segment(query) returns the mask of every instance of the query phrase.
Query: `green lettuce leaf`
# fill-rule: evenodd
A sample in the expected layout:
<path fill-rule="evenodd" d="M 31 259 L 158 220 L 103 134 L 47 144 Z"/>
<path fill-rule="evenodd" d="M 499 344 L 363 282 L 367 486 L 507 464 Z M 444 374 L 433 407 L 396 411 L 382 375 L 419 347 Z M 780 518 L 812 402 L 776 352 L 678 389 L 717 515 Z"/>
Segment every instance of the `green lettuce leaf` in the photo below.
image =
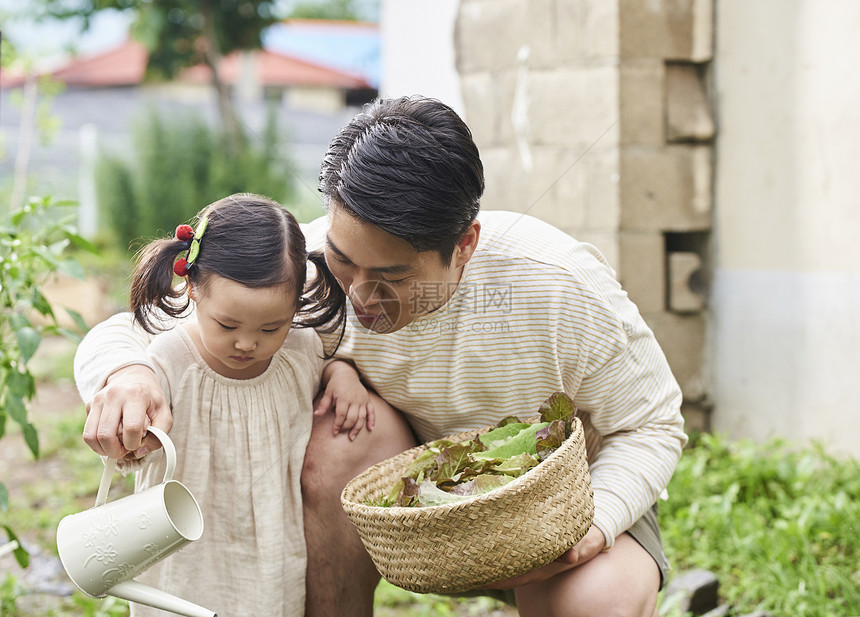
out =
<path fill-rule="evenodd" d="M 479 439 L 487 449 L 495 448 L 507 442 L 522 430 L 530 426 L 526 423 L 518 422 L 508 422 L 480 436 Z"/>
<path fill-rule="evenodd" d="M 529 424 L 501 445 L 473 455 L 474 459 L 508 459 L 524 452 L 536 454 L 536 444 L 535 433 L 549 424 L 545 422 L 537 422 L 539 423 Z"/>
<path fill-rule="evenodd" d="M 558 391 L 547 398 L 538 409 L 542 420 L 535 423 L 524 423 L 516 415 L 507 416 L 491 430 L 470 440 L 457 442 L 444 438 L 427 443 L 424 451 L 406 467 L 401 477 L 381 501 L 382 505 L 415 506 L 454 503 L 468 495 L 480 494 L 499 487 L 524 474 L 544 460 L 569 437 L 576 410 L 574 402 L 566 393 Z"/>
<path fill-rule="evenodd" d="M 446 505 L 459 502 L 467 498 L 466 496 L 453 494 L 445 491 L 437 487 L 433 481 L 428 479 L 420 484 L 417 499 L 417 503 L 422 506 Z"/>
<path fill-rule="evenodd" d="M 483 494 L 508 483 L 514 479 L 510 476 L 491 474 L 483 474 L 477 476 L 470 480 L 459 484 L 453 487 L 450 492 L 456 495 L 467 496 L 471 496 Z"/>
<path fill-rule="evenodd" d="M 527 453 L 522 453 L 509 459 L 500 462 L 492 467 L 493 470 L 511 477 L 518 477 L 522 475 L 527 471 L 537 465 L 540 461 L 537 457 Z"/>

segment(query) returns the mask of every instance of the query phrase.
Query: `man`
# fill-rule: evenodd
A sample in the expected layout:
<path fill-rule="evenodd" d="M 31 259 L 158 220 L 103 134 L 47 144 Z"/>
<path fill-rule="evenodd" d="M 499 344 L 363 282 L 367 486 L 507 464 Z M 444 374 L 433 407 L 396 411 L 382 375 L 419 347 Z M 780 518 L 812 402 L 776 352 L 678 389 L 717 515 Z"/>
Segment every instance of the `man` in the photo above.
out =
<path fill-rule="evenodd" d="M 352 361 L 377 395 L 375 427 L 351 440 L 333 427 L 333 413 L 319 414 L 310 439 L 302 477 L 305 533 L 308 551 L 306 615 L 370 615 L 378 575 L 339 503 L 340 490 L 358 472 L 421 441 L 493 423 L 508 415 L 531 416 L 550 393 L 562 389 L 576 401 L 585 429 L 595 503 L 594 523 L 585 537 L 557 561 L 512 580 L 496 583 L 487 591 L 515 603 L 523 616 L 628 615 L 652 617 L 667 567 L 660 542 L 655 503 L 670 479 L 686 440 L 680 410 L 681 394 L 657 342 L 598 251 L 533 218 L 513 213 L 478 211 L 484 185 L 482 164 L 468 128 L 450 108 L 429 98 L 415 97 L 374 101 L 334 138 L 321 166 L 320 187 L 328 215 L 305 227 L 309 249 L 323 249 L 329 269 L 349 299 L 345 328 L 323 335 L 327 352 Z M 88 335 L 76 357 L 76 375 L 85 401 L 105 385 L 89 404 L 85 440 L 98 451 L 117 457 L 131 451 L 142 456 L 141 437 L 145 423 L 170 426 L 170 412 L 141 358 L 146 339 L 128 330 L 126 319 L 114 318 Z M 338 402 L 322 398 L 319 413 Z"/>

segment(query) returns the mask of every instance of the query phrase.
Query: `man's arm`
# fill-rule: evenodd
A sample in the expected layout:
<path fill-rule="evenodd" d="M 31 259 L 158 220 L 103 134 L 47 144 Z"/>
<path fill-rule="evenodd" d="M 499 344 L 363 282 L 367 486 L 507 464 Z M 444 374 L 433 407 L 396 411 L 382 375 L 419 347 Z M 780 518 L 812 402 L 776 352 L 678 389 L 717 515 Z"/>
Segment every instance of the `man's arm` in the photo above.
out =
<path fill-rule="evenodd" d="M 90 401 L 96 393 L 105 386 L 111 374 L 127 366 L 137 364 L 147 366 L 153 370 L 146 356 L 146 350 L 153 337 L 142 328 L 134 324 L 132 314 L 128 312 L 119 313 L 96 325 L 88 332 L 77 348 L 74 360 L 74 377 L 80 395 L 83 401 Z"/>
<path fill-rule="evenodd" d="M 74 375 L 79 392 L 87 407 L 87 416 L 83 436 L 85 442 L 98 454 L 120 459 L 131 452 L 138 458 L 161 445 L 152 435 L 143 440 L 147 427 L 154 425 L 168 432 L 172 425 L 172 416 L 160 383 L 146 355 L 146 349 L 153 337 L 134 324 L 130 313 L 120 313 L 97 325 L 87 334 L 77 349 L 74 361 Z"/>

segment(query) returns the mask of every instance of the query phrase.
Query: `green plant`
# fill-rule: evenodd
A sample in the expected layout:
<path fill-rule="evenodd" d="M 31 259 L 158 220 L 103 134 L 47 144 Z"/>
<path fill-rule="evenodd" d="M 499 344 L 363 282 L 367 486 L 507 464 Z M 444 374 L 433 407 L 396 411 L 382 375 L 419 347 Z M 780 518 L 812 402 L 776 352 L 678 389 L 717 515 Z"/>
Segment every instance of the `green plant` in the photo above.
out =
<path fill-rule="evenodd" d="M 88 596 L 77 595 L 73 598 L 76 609 L 74 612 L 64 613 L 70 615 L 79 615 L 85 617 L 126 617 L 129 613 L 129 607 L 127 601 L 110 596 L 103 599 L 86 597 Z"/>
<path fill-rule="evenodd" d="M 856 530 L 860 516 L 860 461 L 829 455 L 820 444 L 800 449 L 778 439 L 760 445 L 749 440 L 731 441 L 717 435 L 700 435 L 684 454 L 669 487 L 669 501 L 661 502 L 660 518 L 666 552 L 676 569 L 705 568 L 717 573 L 725 601 L 748 612 L 757 609 L 797 617 L 819 617 L 854 614 L 860 611 L 860 538 Z"/>
<path fill-rule="evenodd" d="M 209 126 L 203 118 L 190 112 L 163 115 L 153 108 L 134 125 L 132 156 L 104 151 L 99 154 L 96 169 L 97 196 L 105 228 L 122 248 L 134 250 L 142 241 L 173 231 L 178 224 L 189 221 L 203 206 L 232 193 L 252 192 L 266 195 L 286 205 L 293 199 L 292 181 L 289 168 L 280 152 L 276 115 L 270 110 L 265 128 L 260 135 L 247 132 L 238 149 L 227 147 L 225 133 Z"/>
<path fill-rule="evenodd" d="M 431 594 L 418 594 L 397 587 L 383 579 L 376 588 L 374 596 L 374 606 L 378 614 L 389 614 L 384 612 L 387 608 L 400 617 L 429 617 L 475 615 L 485 615 L 504 606 L 503 602 L 486 596 L 469 597 L 469 598 Z"/>
<path fill-rule="evenodd" d="M 20 426 L 24 440 L 33 456 L 39 458 L 39 441 L 37 431 L 28 418 L 28 405 L 35 394 L 35 380 L 28 365 L 45 334 L 58 334 L 77 340 L 80 334 L 59 326 L 52 307 L 39 288 L 55 271 L 83 279 L 83 273 L 78 263 L 64 254 L 71 245 L 87 250 L 95 250 L 92 245 L 77 234 L 68 216 L 61 216 L 70 202 L 54 202 L 49 198 L 31 198 L 24 207 L 11 213 L 6 221 L 0 225 L 0 339 L 0 439 L 5 433 L 8 417 Z M 9 495 L 5 485 L 0 481 L 0 513 L 8 511 Z M 14 552 L 19 563 L 23 568 L 28 561 L 26 552 L 20 548 Z M 86 327 L 80 315 L 66 309 L 82 332 Z M 13 530 L 3 525 L 10 540 L 15 539 Z M 30 318 L 37 313 L 44 321 L 38 322 Z"/>
<path fill-rule="evenodd" d="M 22 589 L 16 578 L 8 573 L 0 583 L 0 615 L 7 617 L 18 617 L 21 615 L 16 600 L 22 594 Z"/>

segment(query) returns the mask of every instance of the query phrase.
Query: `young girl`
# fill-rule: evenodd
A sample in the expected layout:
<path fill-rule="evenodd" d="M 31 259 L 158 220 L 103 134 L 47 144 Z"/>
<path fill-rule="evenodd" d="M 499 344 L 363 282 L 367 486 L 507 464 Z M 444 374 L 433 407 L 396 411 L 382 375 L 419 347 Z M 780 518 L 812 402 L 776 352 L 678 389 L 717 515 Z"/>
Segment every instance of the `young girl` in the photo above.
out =
<path fill-rule="evenodd" d="M 174 478 L 184 483 L 197 498 L 204 516 L 204 537 L 143 573 L 139 580 L 224 615 L 301 615 L 304 610 L 306 560 L 301 501 L 300 473 L 312 422 L 313 400 L 321 385 L 337 402 L 338 420 L 353 438 L 363 426 L 372 429 L 373 415 L 368 393 L 351 365 L 337 360 L 324 365 L 322 345 L 314 329 L 342 316 L 342 295 L 331 292 L 334 280 L 318 279 L 311 286 L 313 302 L 302 297 L 308 264 L 304 238 L 294 217 L 279 204 L 258 195 L 238 194 L 219 200 L 201 211 L 196 229 L 180 224 L 175 238 L 155 240 L 141 251 L 131 287 L 131 305 L 135 321 L 152 335 L 168 328 L 172 318 L 185 316 L 192 301 L 197 311 L 149 344 L 148 360 L 159 376 L 174 415 L 170 435 L 179 453 Z M 136 492 L 160 482 L 165 468 L 161 449 L 137 461 L 121 460 L 123 470 L 137 469 Z M 158 610 L 133 604 L 132 616 L 163 615 Z M 184 285 L 174 287 L 174 274 L 184 278 Z"/>

